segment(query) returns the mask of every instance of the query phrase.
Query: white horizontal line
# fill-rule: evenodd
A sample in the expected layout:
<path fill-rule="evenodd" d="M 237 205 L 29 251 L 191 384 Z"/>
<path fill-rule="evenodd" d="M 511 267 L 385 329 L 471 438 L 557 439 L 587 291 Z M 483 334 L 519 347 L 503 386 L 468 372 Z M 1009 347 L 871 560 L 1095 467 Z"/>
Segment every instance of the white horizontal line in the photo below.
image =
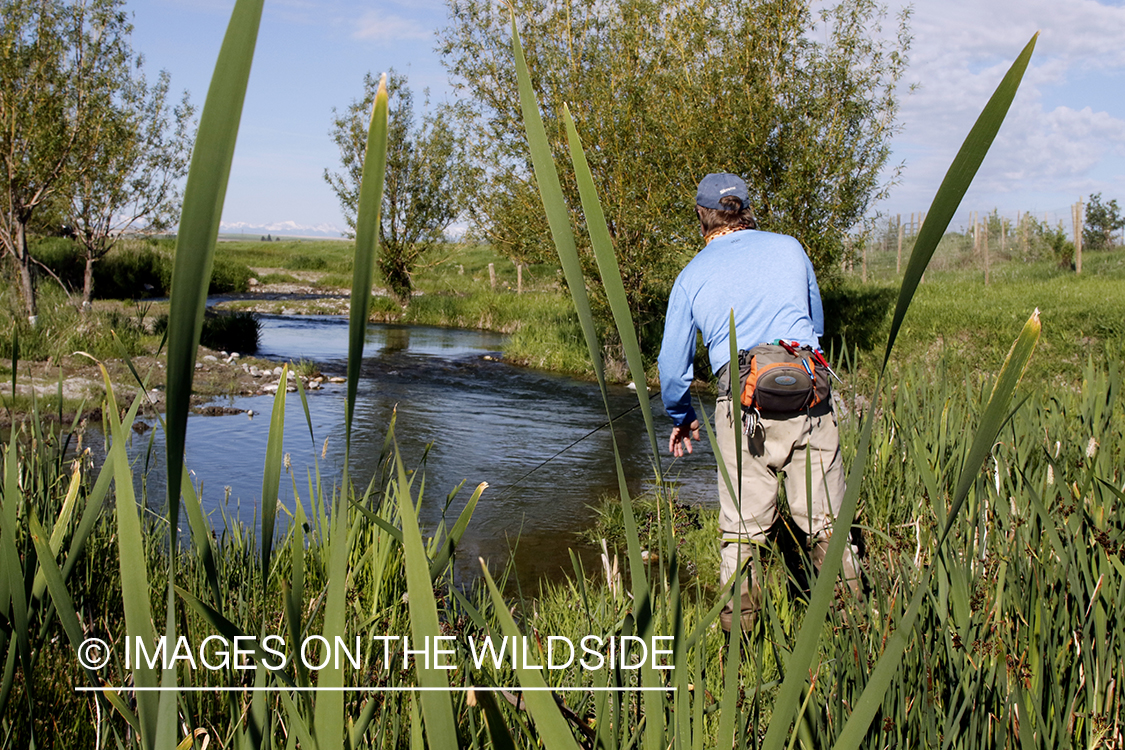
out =
<path fill-rule="evenodd" d="M 652 691 L 677 692 L 677 687 L 489 687 L 485 686 L 453 687 L 390 686 L 386 687 L 287 687 L 283 686 L 245 687 L 204 687 L 200 686 L 170 687 L 102 686 L 103 687 L 80 686 L 75 688 L 76 692 L 126 691 L 135 692 L 388 692 L 498 692 L 502 691 L 517 692 L 648 692 Z"/>

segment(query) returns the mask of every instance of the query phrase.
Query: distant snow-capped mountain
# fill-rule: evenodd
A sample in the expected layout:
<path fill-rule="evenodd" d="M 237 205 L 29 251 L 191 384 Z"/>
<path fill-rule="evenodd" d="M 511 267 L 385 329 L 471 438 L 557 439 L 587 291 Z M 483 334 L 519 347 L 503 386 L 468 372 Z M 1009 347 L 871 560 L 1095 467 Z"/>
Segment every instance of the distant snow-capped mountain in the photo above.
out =
<path fill-rule="evenodd" d="M 325 237 L 338 238 L 342 236 L 342 229 L 330 224 L 321 224 L 314 226 L 304 225 L 291 221 L 283 221 L 266 224 L 257 224 L 246 222 L 221 222 L 220 227 L 220 233 L 238 233 L 250 235 L 262 235 L 312 237 Z"/>

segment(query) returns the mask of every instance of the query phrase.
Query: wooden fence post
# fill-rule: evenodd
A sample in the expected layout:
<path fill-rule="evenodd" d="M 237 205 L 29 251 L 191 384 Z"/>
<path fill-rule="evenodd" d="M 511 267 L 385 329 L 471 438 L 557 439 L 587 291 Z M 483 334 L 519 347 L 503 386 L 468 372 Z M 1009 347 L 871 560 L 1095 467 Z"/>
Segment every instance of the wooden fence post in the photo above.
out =
<path fill-rule="evenodd" d="M 896 261 L 896 275 L 900 275 L 901 271 L 902 249 L 903 249 L 904 231 L 903 225 L 901 221 L 901 214 L 897 215 L 898 233 L 897 254 Z"/>
<path fill-rule="evenodd" d="M 990 265 L 989 242 L 989 234 L 986 230 L 981 239 L 984 258 L 985 282 L 986 287 L 990 284 Z"/>
<path fill-rule="evenodd" d="M 1075 270 L 1078 275 L 1082 272 L 1082 216 L 1083 206 L 1081 196 L 1078 202 L 1072 206 L 1072 215 L 1074 235 L 1075 255 Z"/>
<path fill-rule="evenodd" d="M 489 262 L 488 267 L 490 280 L 491 290 L 495 292 L 497 284 L 496 275 L 494 263 Z"/>

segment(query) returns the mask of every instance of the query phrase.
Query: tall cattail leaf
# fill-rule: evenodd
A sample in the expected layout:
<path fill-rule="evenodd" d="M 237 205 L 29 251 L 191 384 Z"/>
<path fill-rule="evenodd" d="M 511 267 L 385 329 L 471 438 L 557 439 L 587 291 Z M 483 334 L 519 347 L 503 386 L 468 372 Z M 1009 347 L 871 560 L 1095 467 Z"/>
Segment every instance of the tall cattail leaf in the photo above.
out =
<path fill-rule="evenodd" d="M 402 526 L 406 577 L 409 602 L 411 635 L 415 644 L 427 642 L 441 635 L 430 569 L 404 464 L 396 446 L 394 456 L 396 472 L 395 490 Z M 450 693 L 440 691 L 450 688 L 445 670 L 417 667 L 419 686 L 429 689 L 420 696 L 429 747 L 455 747 L 459 744 Z"/>
<path fill-rule="evenodd" d="M 110 450 L 113 455 L 115 508 L 116 514 L 120 578 L 128 648 L 137 638 L 142 639 L 146 647 L 151 651 L 154 645 L 155 637 L 145 554 L 146 547 L 140 521 L 130 465 L 126 451 L 127 429 L 118 419 L 118 410 L 108 374 L 103 365 L 102 372 L 107 394 L 107 408 L 102 411 L 106 415 L 111 436 Z M 159 702 L 157 693 L 141 692 L 136 694 L 137 714 L 143 743 L 149 747 L 156 747 Z M 132 665 L 134 685 L 144 688 L 156 688 L 158 683 L 156 671 L 142 660 Z"/>
<path fill-rule="evenodd" d="M 526 659 L 521 664 L 513 657 L 513 666 L 521 686 L 535 689 L 524 692 L 523 699 L 535 723 L 535 727 L 546 750 L 562 749 L 578 750 L 578 745 L 566 720 L 561 713 L 551 694 L 546 691 L 547 685 L 540 670 L 524 666 Z M 522 644 L 532 644 L 536 641 L 522 636 L 510 612 L 483 559 L 480 562 L 485 580 L 502 633 L 510 639 L 517 639 Z"/>
<path fill-rule="evenodd" d="M 604 397 L 605 389 L 604 370 L 595 326 L 565 199 L 528 70 L 513 13 L 511 20 L 513 54 L 515 59 L 521 110 L 536 181 L 543 203 L 548 224 L 581 325 L 593 368 Z"/>
<path fill-rule="evenodd" d="M 347 510 L 346 494 L 348 490 L 345 486 L 329 517 L 330 529 L 328 551 L 328 575 L 322 635 L 332 644 L 336 637 L 346 638 L 347 608 L 349 514 Z M 318 673 L 317 687 L 328 689 L 317 695 L 314 716 L 315 733 L 322 747 L 334 747 L 336 742 L 344 742 L 344 694 L 341 690 L 344 686 L 344 667 L 334 659 Z"/>
<path fill-rule="evenodd" d="M 67 590 L 60 570 L 55 559 L 57 553 L 47 541 L 47 536 L 38 519 L 33 508 L 28 508 L 28 527 L 31 539 L 35 548 L 44 582 L 44 586 L 48 589 L 61 625 L 72 647 L 77 652 L 85 637 L 70 594 Z M 90 672 L 91 679 L 97 676 Z"/>
<path fill-rule="evenodd" d="M 262 11 L 263 0 L 237 0 L 220 52 L 202 113 L 187 180 L 179 225 L 170 297 L 168 329 L 168 357 L 166 379 L 167 461 L 171 546 L 175 549 L 179 498 L 188 413 L 196 358 L 213 264 L 215 247 L 235 144 Z"/>
<path fill-rule="evenodd" d="M 936 544 L 939 549 L 947 536 L 1003 425 L 1007 420 L 1011 398 L 1032 356 L 1041 331 L 1038 308 L 1032 314 L 1008 354 L 986 406 L 961 473 L 945 526 Z M 913 597 L 911 603 L 873 671 L 866 687 L 834 746 L 836 750 L 855 749 L 862 744 L 871 721 L 879 709 L 909 642 L 909 638 L 933 573 L 941 562 L 935 559 Z"/>
<path fill-rule="evenodd" d="M 1011 67 L 968 135 L 936 195 L 907 267 L 875 392 L 876 399 L 881 391 L 883 376 L 900 326 L 927 265 L 939 241 L 993 140 L 1015 95 L 1034 48 L 1037 34 L 1031 40 Z M 762 746 L 766 750 L 780 750 L 801 702 L 801 694 L 817 651 L 817 646 L 831 602 L 845 547 L 848 543 L 860 492 L 860 487 L 870 448 L 875 408 L 874 402 L 866 415 L 856 456 L 848 473 L 847 488 L 836 518 L 831 539 L 819 577 L 811 593 L 809 604 L 792 654 L 786 667 L 785 678 L 778 692 L 770 725 Z M 880 700 L 886 689 L 878 692 Z"/>
<path fill-rule="evenodd" d="M 569 146 L 587 229 L 598 266 L 603 285 L 633 380 L 653 452 L 658 481 L 660 481 L 660 468 L 659 453 L 640 348 L 613 244 L 591 171 L 569 108 L 564 104 L 563 113 Z"/>
<path fill-rule="evenodd" d="M 379 231 L 386 162 L 388 118 L 388 94 L 386 86 L 386 73 L 380 79 L 369 125 L 357 207 L 355 252 L 350 303 L 346 414 L 345 418 L 346 440 L 346 455 L 350 455 L 351 430 L 366 333 L 375 261 L 379 248 Z"/>
<path fill-rule="evenodd" d="M 203 513 L 198 495 L 192 485 L 190 475 L 183 471 L 182 493 L 192 539 L 199 557 L 203 564 L 204 572 L 213 597 L 214 605 L 222 610 L 223 600 L 212 540 L 212 531 L 206 517 Z"/>
<path fill-rule="evenodd" d="M 13 429 L 5 459 L 5 468 L 2 517 L 0 524 L 0 575 L 3 579 L 0 585 L 0 603 L 3 607 L 0 613 L 6 614 L 11 623 L 9 633 L 14 636 L 15 644 L 8 647 L 18 650 L 22 666 L 26 673 L 31 673 L 32 659 L 28 620 L 28 603 L 25 591 L 24 571 L 21 562 L 16 534 L 20 526 L 20 509 L 27 501 L 20 483 L 20 469 L 18 431 Z"/>
<path fill-rule="evenodd" d="M 262 483 L 261 511 L 261 563 L 263 594 L 268 590 L 269 569 L 274 538 L 274 530 L 277 511 L 281 472 L 283 467 L 283 448 L 286 396 L 289 370 L 287 363 L 283 368 L 274 399 L 268 437 Z"/>
<path fill-rule="evenodd" d="M 231 16 L 202 113 L 186 185 L 179 226 L 170 297 L 166 383 L 166 455 L 170 549 L 177 549 L 180 491 L 187 422 L 194 371 L 225 194 L 261 16 L 263 0 L 238 0 Z M 175 745 L 178 732 L 177 692 L 169 690 L 160 694 L 158 727 L 149 744 L 167 747 Z M 175 555 L 169 555 L 166 634 L 173 641 L 175 630 Z M 164 688 L 175 688 L 176 670 L 166 669 L 162 683 Z"/>
<path fill-rule="evenodd" d="M 1008 419 L 1011 399 L 1024 373 L 1037 344 L 1041 331 L 1041 324 L 1037 307 L 1028 320 L 1009 352 L 994 386 L 962 469 L 945 526 L 937 542 L 938 548 L 943 544 L 961 507 L 980 471 L 990 453 L 1001 428 Z"/>
<path fill-rule="evenodd" d="M 51 552 L 52 558 L 56 557 L 61 547 L 72 517 L 81 483 L 81 472 L 77 462 L 73 469 L 70 481 L 63 505 L 52 529 L 48 546 Z M 40 599 L 46 589 L 47 583 L 45 578 L 46 572 L 42 567 L 36 574 L 32 589 L 32 601 Z"/>
<path fill-rule="evenodd" d="M 950 167 L 937 192 L 918 235 L 906 268 L 891 326 L 882 366 L 885 370 L 898 333 L 922 276 L 948 225 L 985 157 L 1011 105 L 1033 52 L 1038 36 L 1038 31 L 1030 40 L 1009 70 L 979 116 Z"/>

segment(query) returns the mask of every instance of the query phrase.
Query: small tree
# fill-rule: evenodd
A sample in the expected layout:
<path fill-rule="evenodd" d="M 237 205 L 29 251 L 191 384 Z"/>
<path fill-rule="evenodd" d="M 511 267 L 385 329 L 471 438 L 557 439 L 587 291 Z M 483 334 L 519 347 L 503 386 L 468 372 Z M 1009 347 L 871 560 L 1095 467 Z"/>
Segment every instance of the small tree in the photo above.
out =
<path fill-rule="evenodd" d="M 186 175 L 194 133 L 191 120 L 194 110 L 185 93 L 179 106 L 171 107 L 167 104 L 170 77 L 162 70 L 155 86 L 150 87 L 141 73 L 126 82 L 118 92 L 104 92 L 110 100 L 93 109 L 101 119 L 101 136 L 88 142 L 73 154 L 76 178 L 70 190 L 70 220 L 84 253 L 83 308 L 87 307 L 92 297 L 93 266 L 114 247 L 125 231 L 140 228 L 150 231 L 163 231 L 176 221 L 180 202 L 179 179 Z"/>
<path fill-rule="evenodd" d="M 1112 199 L 1107 202 L 1102 203 L 1101 192 L 1090 196 L 1085 212 L 1085 222 L 1083 230 L 1083 248 L 1091 250 L 1108 250 L 1114 248 L 1113 234 L 1125 228 L 1125 219 L 1122 215 L 1116 199 Z"/>
<path fill-rule="evenodd" d="M 422 116 L 420 125 L 415 122 L 412 93 L 405 77 L 390 70 L 388 77 L 389 112 L 385 182 L 380 220 L 380 253 L 378 265 L 385 282 L 401 303 L 406 304 L 412 293 L 411 273 L 423 255 L 444 238 L 445 232 L 462 212 L 469 176 L 461 140 L 454 125 L 455 119 L 453 109 L 444 105 Z M 378 83 L 368 72 L 364 79 L 364 98 L 355 101 L 341 114 L 335 110 L 331 133 L 340 150 L 341 173 L 325 169 L 324 177 L 338 197 L 352 236 L 354 232 L 368 125 Z"/>
<path fill-rule="evenodd" d="M 99 128 L 102 118 L 96 110 L 108 103 L 105 92 L 118 91 L 127 79 L 128 65 L 132 58 L 127 39 L 131 31 L 121 0 L 0 0 L 0 137 L 0 246 L 5 257 L 13 258 L 18 269 L 23 302 L 30 321 L 36 320 L 35 262 L 28 249 L 28 227 L 38 208 L 62 197 L 87 166 L 74 155 L 89 150 L 89 144 L 103 135 Z"/>

